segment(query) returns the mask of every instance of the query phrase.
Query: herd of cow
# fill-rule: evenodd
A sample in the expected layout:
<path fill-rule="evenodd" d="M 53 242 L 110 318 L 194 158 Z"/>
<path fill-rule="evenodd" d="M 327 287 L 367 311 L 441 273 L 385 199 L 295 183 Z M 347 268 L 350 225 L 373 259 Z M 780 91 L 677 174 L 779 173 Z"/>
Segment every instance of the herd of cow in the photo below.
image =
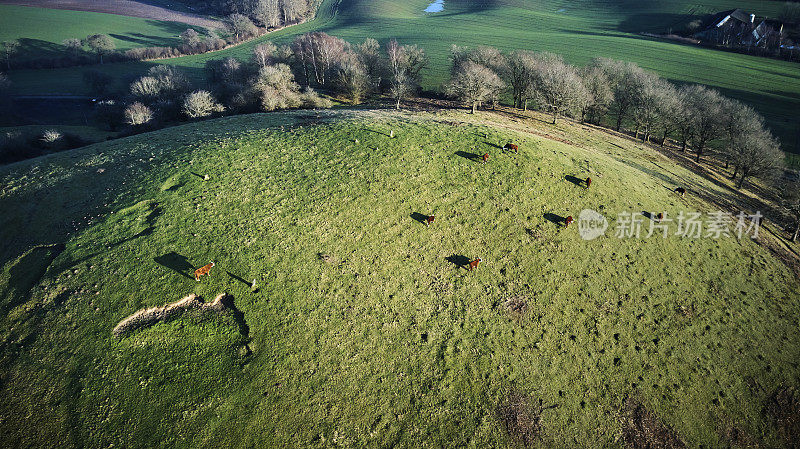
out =
<path fill-rule="evenodd" d="M 198 282 L 201 275 L 205 275 L 210 276 L 210 269 L 215 265 L 212 261 L 211 263 L 195 270 L 195 278 Z M 515 155 L 519 150 L 517 145 L 512 143 L 506 143 L 501 149 L 505 151 L 514 151 Z M 471 271 L 477 268 L 482 259 L 478 258 L 467 263 L 467 269 Z M 424 222 L 428 227 L 435 222 L 435 216 L 431 215 L 425 217 Z M 564 226 L 567 227 L 574 222 L 573 216 L 567 216 L 564 220 Z M 679 187 L 674 190 L 675 192 L 683 197 L 687 191 L 683 188 Z M 587 189 L 591 187 L 592 181 L 591 177 L 587 177 L 584 182 Z M 482 157 L 483 163 L 487 163 L 489 158 L 489 153 L 484 153 Z M 655 217 L 659 223 L 662 221 L 664 217 L 663 213 L 660 213 Z"/>
<path fill-rule="evenodd" d="M 517 154 L 519 150 L 517 145 L 512 143 L 507 143 L 501 148 L 505 151 L 513 151 Z M 467 264 L 467 269 L 471 271 L 477 268 L 482 259 L 478 258 L 471 261 Z M 434 221 L 436 216 L 430 215 L 425 218 L 425 225 L 430 226 Z M 564 226 L 567 227 L 574 222 L 574 218 L 571 216 L 567 216 L 564 220 Z M 682 197 L 685 195 L 686 191 L 683 187 L 677 187 L 674 191 Z M 592 181 L 591 177 L 587 177 L 584 182 L 587 189 L 591 188 Z M 655 217 L 658 222 L 664 221 L 664 213 L 660 213 Z M 482 156 L 483 163 L 488 162 L 489 157 L 489 153 L 484 153 Z"/>

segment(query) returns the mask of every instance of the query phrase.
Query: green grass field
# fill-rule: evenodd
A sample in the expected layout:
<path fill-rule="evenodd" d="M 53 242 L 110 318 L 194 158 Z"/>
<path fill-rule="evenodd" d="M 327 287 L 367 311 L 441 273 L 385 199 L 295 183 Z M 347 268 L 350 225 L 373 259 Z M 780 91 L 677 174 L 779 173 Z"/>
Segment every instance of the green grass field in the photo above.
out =
<path fill-rule="evenodd" d="M 61 44 L 65 39 L 72 38 L 82 39 L 91 34 L 107 34 L 111 36 L 118 50 L 125 50 L 137 47 L 160 46 L 176 46 L 180 44 L 179 34 L 187 29 L 188 25 L 175 22 L 161 21 L 110 14 L 81 11 L 72 11 L 9 5 L 0 5 L 0 41 L 16 40 L 20 42 L 19 52 L 15 57 L 20 61 L 69 55 L 63 48 Z"/>
<path fill-rule="evenodd" d="M 391 38 L 424 47 L 432 61 L 425 75 L 424 88 L 437 90 L 448 76 L 449 49 L 452 44 L 475 46 L 482 44 L 495 46 L 504 50 L 523 49 L 554 52 L 563 55 L 572 64 L 586 64 L 592 57 L 601 56 L 635 62 L 673 81 L 701 83 L 720 89 L 726 94 L 751 104 L 765 116 L 774 132 L 783 140 L 785 150 L 799 151 L 800 130 L 795 112 L 800 108 L 800 64 L 695 47 L 639 36 L 638 32 L 666 32 L 671 27 L 686 23 L 691 17 L 736 7 L 743 7 L 760 15 L 777 16 L 783 3 L 774 1 L 729 1 L 717 0 L 699 5 L 691 1 L 591 1 L 487 0 L 479 2 L 448 1 L 443 13 L 425 14 L 426 0 L 399 2 L 384 0 L 327 0 L 321 5 L 317 20 L 284 30 L 224 51 L 163 61 L 182 67 L 200 82 L 203 78 L 202 68 L 207 60 L 229 56 L 249 58 L 254 46 L 266 39 L 288 44 L 297 34 L 319 30 L 357 43 L 370 36 L 384 42 Z M 11 75 L 19 93 L 81 93 L 85 89 L 81 80 L 82 67 L 62 70 L 21 71 Z M 151 63 L 112 64 L 103 68 L 123 80 L 136 73 L 143 73 Z"/>
<path fill-rule="evenodd" d="M 728 198 L 731 192 L 639 144 L 566 122 L 554 127 L 534 121 L 514 121 L 486 113 L 403 113 L 339 110 L 316 115 L 306 112 L 246 115 L 186 125 L 0 167 L 0 209 L 11 212 L 0 215 L 0 435 L 9 446 L 170 447 L 501 447 L 513 444 L 498 410 L 516 393 L 542 409 L 538 443 L 545 447 L 623 447 L 625 398 L 641 403 L 692 447 L 728 447 L 731 432 L 771 448 L 785 444 L 764 406 L 778 387 L 799 387 L 798 278 L 762 247 L 746 239 L 679 238 L 618 239 L 612 234 L 619 211 L 715 211 L 703 198 Z M 209 301 L 224 290 L 232 294 L 239 314 L 214 316 L 191 314 L 115 340 L 110 330 L 122 319 L 144 307 L 165 305 L 194 292 Z M 611 220 L 608 236 L 584 242 L 574 226 L 565 228 L 549 220 L 549 214 L 576 217 L 584 207 L 600 211 Z M 190 272 L 213 259 L 212 275 L 196 283 Z M 507 311 L 506 302 L 513 297 L 528 304 L 524 316 Z M 457 267 L 452 261 L 484 259 L 474 273 Z M 518 155 L 501 152 L 495 145 L 512 140 L 522 147 Z M 567 176 L 594 178 L 591 190 L 570 182 Z M 423 226 L 413 214 L 436 214 L 433 226 Z M 671 193 L 676 184 L 690 189 L 685 199 Z M 490 162 L 482 165 L 469 156 L 489 152 Z"/>

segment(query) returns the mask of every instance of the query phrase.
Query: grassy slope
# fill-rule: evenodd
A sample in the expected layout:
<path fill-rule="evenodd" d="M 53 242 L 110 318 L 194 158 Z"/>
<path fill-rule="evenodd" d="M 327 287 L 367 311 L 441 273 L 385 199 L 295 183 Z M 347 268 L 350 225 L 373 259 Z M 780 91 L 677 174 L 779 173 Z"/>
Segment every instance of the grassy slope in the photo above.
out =
<path fill-rule="evenodd" d="M 92 12 L 59 10 L 10 5 L 0 5 L 0 41 L 19 40 L 21 44 L 17 57 L 21 60 L 46 57 L 59 57 L 66 54 L 60 42 L 68 38 L 84 38 L 90 34 L 110 34 L 119 50 L 148 46 L 176 46 L 181 43 L 177 36 L 188 28 L 187 24 Z"/>
<path fill-rule="evenodd" d="M 647 38 L 637 35 L 640 31 L 663 32 L 673 24 L 685 23 L 690 16 L 742 6 L 761 15 L 776 16 L 782 3 L 771 1 L 733 1 L 717 0 L 699 5 L 691 1 L 594 1 L 486 0 L 481 2 L 449 1 L 443 13 L 428 15 L 421 13 L 428 1 L 416 0 L 406 2 L 354 0 L 326 0 L 320 8 L 319 18 L 313 22 L 273 33 L 264 38 L 286 43 L 299 34 L 318 29 L 357 43 L 370 36 L 383 41 L 393 38 L 424 47 L 433 61 L 426 75 L 425 88 L 437 89 L 447 76 L 450 45 L 492 45 L 506 50 L 517 49 L 544 50 L 562 54 L 572 63 L 585 65 L 592 57 L 603 56 L 635 62 L 675 82 L 697 82 L 720 88 L 727 94 L 751 104 L 767 117 L 770 125 L 783 140 L 787 148 L 794 148 L 798 125 L 794 113 L 800 106 L 800 64 L 706 49 Z M 12 76 L 17 90 L 23 93 L 80 92 L 84 89 L 80 75 L 83 69 L 73 68 L 51 71 L 20 72 Z M 199 81 L 203 78 L 202 67 L 206 60 L 228 56 L 248 58 L 259 39 L 246 44 L 224 51 L 169 60 L 164 63 L 182 66 Z M 143 73 L 149 63 L 114 64 L 104 68 L 125 80 L 132 73 Z"/>
<path fill-rule="evenodd" d="M 447 112 L 434 115 L 339 111 L 335 123 L 301 127 L 283 133 L 274 127 L 306 121 L 308 113 L 240 116 L 177 127 L 0 168 L 0 209 L 15 212 L 0 217 L 0 308 L 2 312 L 0 433 L 6 442 L 128 447 L 173 446 L 323 447 L 331 444 L 410 447 L 470 445 L 483 447 L 508 441 L 494 410 L 513 389 L 559 407 L 543 412 L 543 438 L 546 446 L 605 447 L 621 444 L 618 411 L 626 395 L 638 398 L 694 446 L 721 446 L 721 431 L 731 425 L 771 445 L 779 444 L 771 423 L 762 413 L 766 398 L 778 385 L 797 385 L 800 346 L 797 278 L 763 249 L 749 241 L 669 238 L 580 240 L 575 227 L 564 229 L 545 219 L 544 213 L 576 216 L 582 208 L 600 209 L 612 219 L 621 211 L 713 210 L 691 193 L 683 200 L 669 191 L 676 183 L 715 197 L 729 193 L 635 143 L 565 123 L 556 127 Z M 120 320 L 142 307 L 166 304 L 194 291 L 209 300 L 223 291 L 231 292 L 247 326 L 227 317 L 190 316 L 115 340 L 109 331 Z M 511 320 L 501 304 L 513 295 L 527 298 L 530 312 L 520 321 Z M 446 261 L 449 256 L 483 257 L 479 270 L 469 273 Z M 199 284 L 187 274 L 212 259 L 218 264 Z M 521 145 L 520 155 L 503 154 L 490 144 L 512 140 Z M 457 151 L 492 154 L 487 166 L 459 156 Z M 589 191 L 565 180 L 566 175 L 594 177 Z M 437 214 L 430 229 L 410 218 L 413 212 Z M 566 144 L 516 130 L 553 134 Z M 247 284 L 254 278 L 262 289 L 253 294 Z M 49 247 L 27 248 L 62 242 L 66 248 Z"/>

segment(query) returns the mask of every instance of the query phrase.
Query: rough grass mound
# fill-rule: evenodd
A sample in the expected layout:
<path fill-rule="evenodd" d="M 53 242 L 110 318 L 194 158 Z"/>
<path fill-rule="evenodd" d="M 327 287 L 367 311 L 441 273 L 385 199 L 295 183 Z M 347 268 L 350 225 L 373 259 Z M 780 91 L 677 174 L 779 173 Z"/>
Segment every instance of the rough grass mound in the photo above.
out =
<path fill-rule="evenodd" d="M 670 449 L 685 448 L 686 446 L 673 429 L 661 422 L 655 414 L 647 409 L 641 404 L 629 398 L 625 402 L 623 412 L 624 416 L 623 421 L 623 437 L 627 447 L 638 449 Z"/>
<path fill-rule="evenodd" d="M 176 302 L 171 303 L 161 307 L 155 307 L 141 310 L 129 316 L 117 324 L 111 332 L 115 337 L 120 338 L 129 334 L 134 331 L 149 327 L 155 324 L 176 318 L 184 312 L 192 309 L 202 311 L 221 312 L 225 310 L 232 297 L 226 293 L 222 293 L 215 298 L 213 302 L 209 303 L 203 302 L 201 297 L 195 294 L 191 294 Z"/>

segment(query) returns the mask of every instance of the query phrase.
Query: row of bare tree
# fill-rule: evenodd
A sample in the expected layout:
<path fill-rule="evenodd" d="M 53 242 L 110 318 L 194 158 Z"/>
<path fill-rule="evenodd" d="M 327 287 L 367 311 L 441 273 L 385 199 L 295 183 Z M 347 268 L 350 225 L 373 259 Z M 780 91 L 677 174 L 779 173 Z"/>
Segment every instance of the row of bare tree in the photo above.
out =
<path fill-rule="evenodd" d="M 697 85 L 677 86 L 631 63 L 602 58 L 595 59 L 588 66 L 576 67 L 566 64 L 560 56 L 548 53 L 517 51 L 505 54 L 492 47 L 465 48 L 453 46 L 451 78 L 445 89 L 448 94 L 468 104 L 474 112 L 482 104 L 487 103 L 493 106 L 507 94 L 516 108 L 527 109 L 529 101 L 542 111 L 551 114 L 553 123 L 563 114 L 582 121 L 611 124 L 619 131 L 628 124 L 635 137 L 647 141 L 655 140 L 663 146 L 670 139 L 677 141 L 683 152 L 691 148 L 699 162 L 704 154 L 713 153 L 723 161 L 726 169 L 732 166 L 732 176 L 740 189 L 748 178 L 769 176 L 782 166 L 783 155 L 778 142 L 765 126 L 763 118 L 751 108 L 712 89 Z"/>

